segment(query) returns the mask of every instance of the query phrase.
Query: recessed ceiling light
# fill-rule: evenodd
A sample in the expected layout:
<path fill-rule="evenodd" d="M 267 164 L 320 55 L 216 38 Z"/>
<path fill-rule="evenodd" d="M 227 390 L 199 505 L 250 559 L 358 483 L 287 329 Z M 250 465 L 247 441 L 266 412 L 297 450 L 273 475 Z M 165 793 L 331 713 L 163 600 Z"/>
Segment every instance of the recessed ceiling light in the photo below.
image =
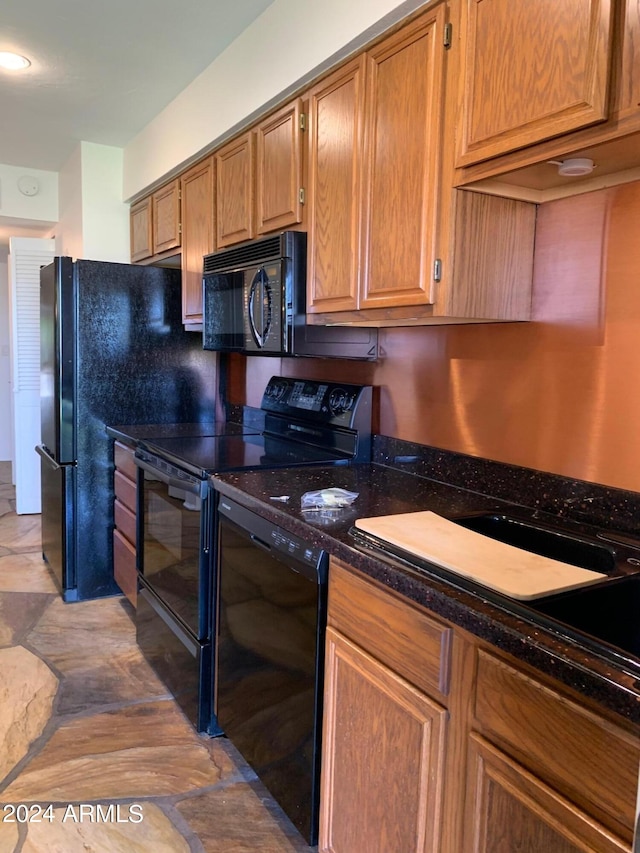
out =
<path fill-rule="evenodd" d="M 0 68 L 11 70 L 20 70 L 28 67 L 32 64 L 26 57 L 10 52 L 0 52 Z"/>

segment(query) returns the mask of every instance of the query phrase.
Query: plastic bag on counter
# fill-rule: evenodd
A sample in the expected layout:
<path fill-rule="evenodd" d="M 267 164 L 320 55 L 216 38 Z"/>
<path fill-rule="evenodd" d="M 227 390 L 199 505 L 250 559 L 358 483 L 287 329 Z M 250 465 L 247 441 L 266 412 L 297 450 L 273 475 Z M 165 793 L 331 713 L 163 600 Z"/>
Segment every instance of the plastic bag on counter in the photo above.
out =
<path fill-rule="evenodd" d="M 302 495 L 301 502 L 301 510 L 304 512 L 313 512 L 326 509 L 339 509 L 349 506 L 355 501 L 359 494 L 340 488 L 327 488 L 319 490 L 307 492 Z"/>

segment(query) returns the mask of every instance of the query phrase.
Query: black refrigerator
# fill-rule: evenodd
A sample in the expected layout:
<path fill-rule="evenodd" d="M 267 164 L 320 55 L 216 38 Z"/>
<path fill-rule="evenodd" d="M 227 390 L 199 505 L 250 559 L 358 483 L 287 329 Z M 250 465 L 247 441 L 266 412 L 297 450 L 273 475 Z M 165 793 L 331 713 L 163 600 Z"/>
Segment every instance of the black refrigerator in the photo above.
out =
<path fill-rule="evenodd" d="M 60 256 L 41 270 L 41 443 L 36 449 L 41 458 L 42 494 L 42 552 L 59 584 L 63 598 L 71 602 L 120 593 L 113 577 L 113 440 L 106 434 L 105 425 L 188 423 L 205 423 L 214 420 L 217 363 L 215 354 L 203 350 L 201 336 L 183 329 L 181 311 L 181 276 L 178 270 L 72 259 Z"/>

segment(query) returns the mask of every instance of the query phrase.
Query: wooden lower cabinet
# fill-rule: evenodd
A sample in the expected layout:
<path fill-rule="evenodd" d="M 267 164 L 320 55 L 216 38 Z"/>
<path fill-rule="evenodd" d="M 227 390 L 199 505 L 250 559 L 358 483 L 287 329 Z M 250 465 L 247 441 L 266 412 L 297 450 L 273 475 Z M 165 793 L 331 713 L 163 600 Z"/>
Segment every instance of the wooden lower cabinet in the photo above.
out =
<path fill-rule="evenodd" d="M 323 783 L 322 790 L 323 806 L 319 849 L 335 853 L 426 853 L 438 849 L 447 711 L 337 632 L 329 629 L 327 640 Z"/>
<path fill-rule="evenodd" d="M 633 826 L 640 751 L 638 738 L 609 721 L 575 697 L 569 696 L 552 682 L 544 681 L 535 673 L 484 648 L 476 648 L 475 653 L 475 676 L 472 688 L 473 710 L 470 728 L 509 756 L 536 777 L 542 779 L 568 800 L 619 835 L 630 840 Z"/>
<path fill-rule="evenodd" d="M 134 461 L 134 450 L 116 441 L 114 448 L 115 471 L 114 476 L 114 518 L 113 543 L 114 579 L 122 591 L 135 607 L 136 606 L 138 586 L 136 559 L 137 468 Z"/>
<path fill-rule="evenodd" d="M 470 737 L 468 759 L 468 775 L 464 853 L 510 853 L 522 850 L 538 851 L 546 853 L 618 853 L 630 850 L 630 846 L 504 754 L 473 733 Z"/>
<path fill-rule="evenodd" d="M 544 853 L 631 853 L 640 752 L 640 730 L 567 687 L 369 579 L 334 559 L 330 567 L 326 664 L 320 843 L 321 853 L 414 853 Z"/>

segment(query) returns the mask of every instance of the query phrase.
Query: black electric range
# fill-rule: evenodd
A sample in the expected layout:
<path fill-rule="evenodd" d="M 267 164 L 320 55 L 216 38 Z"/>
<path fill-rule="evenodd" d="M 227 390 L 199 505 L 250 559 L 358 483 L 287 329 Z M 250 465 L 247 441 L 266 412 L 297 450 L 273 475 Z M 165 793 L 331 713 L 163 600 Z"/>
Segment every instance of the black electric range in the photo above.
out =
<path fill-rule="evenodd" d="M 163 461 L 161 467 L 174 466 L 204 480 L 212 473 L 248 468 L 271 468 L 312 464 L 342 464 L 369 461 L 371 450 L 371 425 L 372 387 L 272 377 L 263 394 L 260 412 L 264 413 L 263 429 L 233 423 L 219 424 L 209 434 L 152 438 L 142 442 L 136 456 L 151 465 Z"/>
<path fill-rule="evenodd" d="M 239 469 L 328 464 L 347 464 L 371 460 L 372 387 L 273 377 L 264 389 L 258 428 L 235 423 L 217 424 L 204 434 L 157 437 L 141 441 L 134 457 L 140 470 L 139 485 L 138 575 L 140 589 L 136 619 L 138 644 L 199 731 L 219 734 L 213 707 L 216 619 L 218 507 L 208 478 L 214 473 Z"/>

